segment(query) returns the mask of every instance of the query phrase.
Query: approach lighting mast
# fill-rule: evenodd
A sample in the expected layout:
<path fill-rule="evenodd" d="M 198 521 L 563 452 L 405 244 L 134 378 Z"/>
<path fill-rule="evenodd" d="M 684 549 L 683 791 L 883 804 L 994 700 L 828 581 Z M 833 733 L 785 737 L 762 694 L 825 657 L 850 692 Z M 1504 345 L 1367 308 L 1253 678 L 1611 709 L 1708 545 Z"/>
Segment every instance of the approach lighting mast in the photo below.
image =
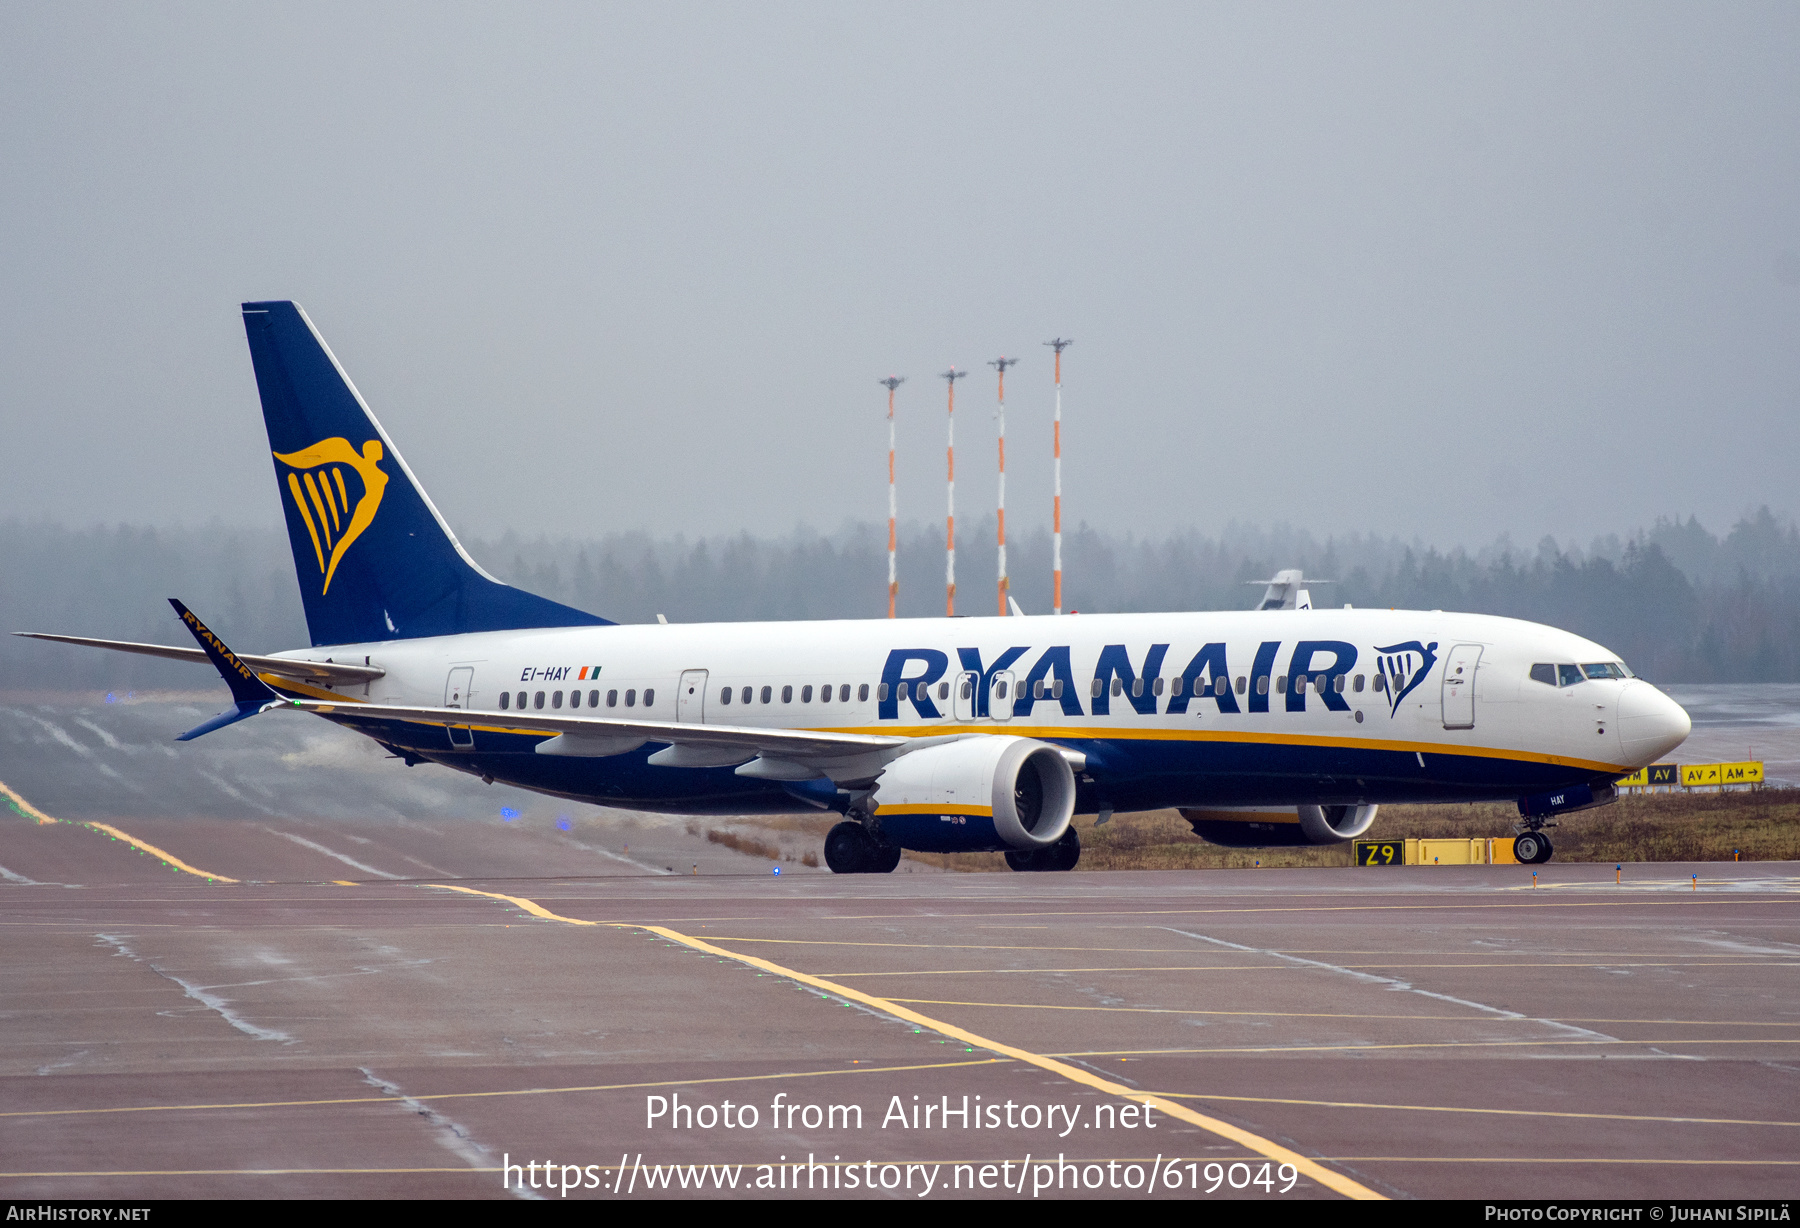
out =
<path fill-rule="evenodd" d="M 1053 498 L 1053 614 L 1060 615 L 1062 611 L 1062 538 L 1061 425 L 1061 387 L 1060 362 L 1062 351 L 1074 343 L 1071 339 L 1058 338 L 1044 343 L 1055 350 L 1055 384 Z"/>
<path fill-rule="evenodd" d="M 968 372 L 952 368 L 940 375 L 948 384 L 947 517 L 946 617 L 954 617 L 955 586 L 954 479 L 954 385 L 956 380 L 967 377 Z"/>
<path fill-rule="evenodd" d="M 897 538 L 896 524 L 897 510 L 895 479 L 895 436 L 894 393 L 898 385 L 904 382 L 905 377 L 891 375 L 877 382 L 888 389 L 888 405 L 887 418 L 889 429 L 888 470 L 888 618 L 896 619 L 897 589 L 897 571 L 896 560 Z"/>
<path fill-rule="evenodd" d="M 998 434 L 998 614 L 1003 617 L 1009 614 L 1009 587 L 1006 554 L 1005 498 L 1005 420 L 1004 377 L 1007 366 L 1016 365 L 1019 360 L 1002 356 L 987 364 L 996 368 L 998 375 L 998 407 L 997 412 Z"/>

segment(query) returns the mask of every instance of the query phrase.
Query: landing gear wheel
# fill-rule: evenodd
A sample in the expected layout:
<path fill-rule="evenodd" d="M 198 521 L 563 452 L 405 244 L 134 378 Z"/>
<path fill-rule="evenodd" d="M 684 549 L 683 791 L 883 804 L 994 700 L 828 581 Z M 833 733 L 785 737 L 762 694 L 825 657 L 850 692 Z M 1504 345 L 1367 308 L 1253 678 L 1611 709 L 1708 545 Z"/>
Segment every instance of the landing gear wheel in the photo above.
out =
<path fill-rule="evenodd" d="M 1527 832 L 1516 837 L 1513 843 L 1514 858 L 1521 864 L 1539 864 L 1548 861 L 1553 851 L 1549 839 L 1540 832 Z"/>
<path fill-rule="evenodd" d="M 1039 854 L 1043 861 L 1042 869 L 1054 871 L 1069 871 L 1075 869 L 1081 854 L 1081 846 L 1077 832 L 1071 826 L 1056 843 Z"/>
<path fill-rule="evenodd" d="M 1055 844 L 1031 850 L 1008 851 L 1004 854 L 1007 865 L 1015 872 L 1045 872 L 1066 871 L 1074 869 L 1079 860 L 1081 849 L 1078 833 L 1071 827 Z"/>
<path fill-rule="evenodd" d="M 881 874 L 892 873 L 897 867 L 901 859 L 902 849 L 896 845 L 873 845 L 870 858 L 865 864 L 863 872 Z"/>
<path fill-rule="evenodd" d="M 824 855 L 827 866 L 836 874 L 850 874 L 867 872 L 881 852 L 861 825 L 853 822 L 843 822 L 834 826 L 827 835 L 824 845 Z"/>

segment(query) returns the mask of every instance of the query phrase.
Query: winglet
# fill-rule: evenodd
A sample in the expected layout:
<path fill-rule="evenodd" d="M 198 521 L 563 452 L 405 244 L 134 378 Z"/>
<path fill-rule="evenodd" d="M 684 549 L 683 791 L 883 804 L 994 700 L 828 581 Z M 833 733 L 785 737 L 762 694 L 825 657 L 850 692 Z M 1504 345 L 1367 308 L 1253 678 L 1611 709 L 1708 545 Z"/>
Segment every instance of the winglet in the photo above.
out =
<path fill-rule="evenodd" d="M 234 709 L 223 713 L 179 736 L 177 740 L 186 741 L 261 712 L 282 702 L 280 695 L 267 685 L 179 600 L 170 597 L 170 603 L 230 688 L 235 705 Z"/>

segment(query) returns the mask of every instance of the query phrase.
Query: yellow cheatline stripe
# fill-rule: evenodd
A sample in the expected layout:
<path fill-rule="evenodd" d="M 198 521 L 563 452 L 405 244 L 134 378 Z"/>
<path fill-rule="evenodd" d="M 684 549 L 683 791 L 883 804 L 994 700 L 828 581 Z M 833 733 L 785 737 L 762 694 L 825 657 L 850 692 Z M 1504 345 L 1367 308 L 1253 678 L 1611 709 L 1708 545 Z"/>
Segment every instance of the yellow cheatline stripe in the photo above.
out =
<path fill-rule="evenodd" d="M 900 815 L 923 814 L 929 815 L 950 814 L 983 817 L 992 817 L 992 806 L 922 803 L 920 804 L 881 804 L 877 807 L 880 813 L 890 815 Z"/>
<path fill-rule="evenodd" d="M 1185 741 L 1303 746 L 1330 749 L 1359 749 L 1512 760 L 1578 768 L 1591 771 L 1623 774 L 1633 769 L 1629 766 L 1539 753 L 1515 749 L 1367 738 L 1338 738 L 1329 736 L 1240 731 L 1158 728 L 1147 729 L 1106 726 L 1028 726 L 1016 724 L 966 725 L 949 722 L 940 725 L 807 728 L 809 732 L 832 732 L 883 736 L 918 737 L 941 736 L 948 727 L 960 732 L 1018 736 L 1073 742 L 1107 740 Z"/>
<path fill-rule="evenodd" d="M 17 810 L 27 817 L 31 817 L 40 825 L 53 824 L 59 821 L 38 809 L 20 794 L 0 781 L 0 793 L 4 793 L 11 801 Z"/>
<path fill-rule="evenodd" d="M 258 675 L 260 679 L 270 686 L 286 692 L 297 693 L 310 697 L 348 705 L 367 703 L 365 699 L 344 695 L 334 691 L 322 689 L 286 675 L 282 675 L 271 672 L 265 672 Z"/>
<path fill-rule="evenodd" d="M 126 842 L 132 847 L 157 857 L 176 869 L 207 880 L 223 883 L 239 883 L 237 879 L 204 871 L 191 865 L 169 852 L 132 836 L 119 828 L 105 823 L 57 819 L 42 812 L 14 790 L 0 782 L 0 790 L 13 802 L 14 806 L 42 825 L 62 822 L 104 832 Z"/>
<path fill-rule="evenodd" d="M 611 922 L 610 927 L 644 930 L 702 952 L 736 961 L 814 987 L 846 1000 L 860 1002 L 897 1018 L 917 1024 L 964 1043 L 1033 1065 L 1069 1080 L 1149 1106 L 1282 1164 L 1287 1164 L 1327 1188 L 1354 1199 L 1383 1199 L 1381 1194 L 1294 1151 L 1224 1121 L 1194 1111 L 1173 1101 L 1150 1095 L 1100 1077 L 1084 1069 L 1027 1050 L 997 1042 L 884 999 L 750 955 L 741 954 L 658 924 Z M 581 925 L 600 924 L 558 916 L 523 898 L 445 885 L 433 885 L 508 901 L 534 915 Z"/>
<path fill-rule="evenodd" d="M 1355 1109 L 1371 1109 L 1418 1112 L 1628 1121 L 1679 1124 L 1707 1124 L 1753 1126 L 1800 1127 L 1800 1121 L 1791 1121 L 1570 1112 L 1450 1106 L 1375 1103 L 1219 1095 L 1200 1093 L 1165 1092 L 1160 1094 L 1181 1099 Z"/>
<path fill-rule="evenodd" d="M 966 1061 L 942 1062 L 878 1067 L 874 1066 L 695 1079 L 679 1079 L 604 1085 L 586 1085 L 413 1095 L 405 1099 L 422 1102 L 597 1092 L 726 1083 L 737 1083 L 825 1077 L 832 1075 L 886 1073 L 1009 1064 L 1004 1058 L 983 1058 Z M 174 1111 L 233 1110 L 264 1108 L 307 1107 L 401 1102 L 395 1096 L 373 1096 L 279 1101 L 202 1103 L 71 1109 L 28 1110 L 0 1112 L 0 1118 L 96 1115 Z"/>

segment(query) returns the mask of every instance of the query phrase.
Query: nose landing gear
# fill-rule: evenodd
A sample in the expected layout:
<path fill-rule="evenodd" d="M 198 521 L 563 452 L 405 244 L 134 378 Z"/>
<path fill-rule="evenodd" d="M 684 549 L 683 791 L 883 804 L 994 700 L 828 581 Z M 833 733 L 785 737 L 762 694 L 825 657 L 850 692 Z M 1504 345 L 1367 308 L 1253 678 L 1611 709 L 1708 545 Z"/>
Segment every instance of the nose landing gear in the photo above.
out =
<path fill-rule="evenodd" d="M 1548 837 L 1540 830 L 1531 830 L 1515 836 L 1513 847 L 1515 859 L 1522 864 L 1542 864 L 1549 861 L 1553 853 L 1553 847 Z"/>

